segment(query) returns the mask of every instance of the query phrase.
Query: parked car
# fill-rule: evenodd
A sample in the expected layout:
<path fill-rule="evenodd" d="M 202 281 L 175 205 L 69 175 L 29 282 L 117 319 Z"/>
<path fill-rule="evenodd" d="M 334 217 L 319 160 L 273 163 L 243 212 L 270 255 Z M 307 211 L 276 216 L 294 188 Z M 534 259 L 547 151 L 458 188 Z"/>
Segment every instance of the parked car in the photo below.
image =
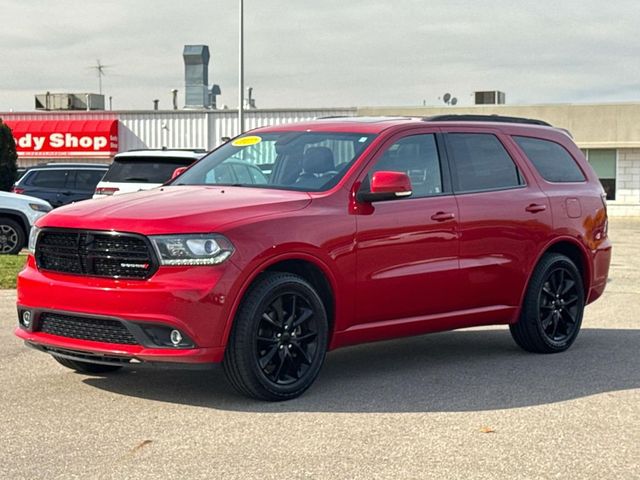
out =
<path fill-rule="evenodd" d="M 0 192 L 0 254 L 17 254 L 26 246 L 31 227 L 37 219 L 53 209 L 51 205 L 40 199 L 28 196 L 5 192 Z"/>
<path fill-rule="evenodd" d="M 585 306 L 600 297 L 605 289 L 611 255 L 604 191 L 594 171 L 566 132 L 537 120 L 492 116 L 443 116 L 424 119 L 388 118 L 332 119 L 257 129 L 214 150 L 167 185 L 155 190 L 65 207 L 39 220 L 29 242 L 33 252 L 18 279 L 18 336 L 72 370 L 91 373 L 115 371 L 130 363 L 155 362 L 202 364 L 221 362 L 231 385 L 244 395 L 265 400 L 283 400 L 297 397 L 311 385 L 321 369 L 327 350 L 364 342 L 488 324 L 507 324 L 516 343 L 529 352 L 556 353 L 568 349 L 578 336 Z M 238 161 L 260 164 L 274 162 L 270 177 L 247 183 L 221 180 L 214 172 Z"/>
<path fill-rule="evenodd" d="M 150 189 L 160 186 L 171 178 L 174 171 L 178 168 L 189 166 L 204 155 L 205 151 L 195 150 L 135 150 L 117 154 L 109 170 L 101 181 L 97 184 L 93 198 L 99 198 Z"/>
<path fill-rule="evenodd" d="M 105 164 L 77 163 L 51 163 L 28 168 L 22 176 L 14 183 L 12 191 L 16 193 L 30 195 L 44 200 L 56 207 L 92 198 L 97 184 L 107 171 L 109 166 Z"/>

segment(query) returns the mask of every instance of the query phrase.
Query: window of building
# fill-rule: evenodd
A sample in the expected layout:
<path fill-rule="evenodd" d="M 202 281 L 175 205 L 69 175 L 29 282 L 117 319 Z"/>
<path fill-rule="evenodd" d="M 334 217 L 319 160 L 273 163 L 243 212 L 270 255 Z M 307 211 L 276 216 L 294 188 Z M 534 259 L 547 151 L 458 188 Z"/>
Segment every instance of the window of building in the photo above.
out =
<path fill-rule="evenodd" d="M 515 136 L 514 139 L 543 178 L 550 182 L 581 182 L 585 180 L 584 175 L 574 160 L 564 147 L 557 143 L 551 141 L 527 137 L 523 137 Z"/>
<path fill-rule="evenodd" d="M 616 200 L 616 184 L 617 152 L 615 149 L 590 149 L 586 151 L 587 159 L 594 169 L 597 174 L 606 193 L 607 200 Z"/>
<path fill-rule="evenodd" d="M 461 133 L 448 133 L 447 138 L 448 145 L 453 159 L 454 192 L 468 192 L 507 189 L 525 184 L 515 164 L 504 147 L 495 135 L 489 134 Z"/>

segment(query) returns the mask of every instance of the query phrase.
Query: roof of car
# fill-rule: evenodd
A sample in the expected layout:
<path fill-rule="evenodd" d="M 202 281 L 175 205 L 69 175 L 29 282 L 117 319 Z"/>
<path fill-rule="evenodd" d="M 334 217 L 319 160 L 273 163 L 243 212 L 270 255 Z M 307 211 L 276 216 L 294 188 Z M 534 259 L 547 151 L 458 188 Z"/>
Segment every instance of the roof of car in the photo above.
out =
<path fill-rule="evenodd" d="M 38 169 L 57 169 L 82 168 L 109 169 L 109 164 L 83 163 L 69 163 L 59 162 L 57 163 L 51 163 L 35 165 L 35 166 L 26 167 L 27 171 Z"/>
<path fill-rule="evenodd" d="M 255 132 L 300 131 L 329 131 L 367 133 L 376 134 L 391 127 L 406 126 L 424 126 L 425 122 L 434 126 L 445 125 L 450 125 L 455 122 L 461 125 L 473 125 L 480 126 L 484 124 L 494 126 L 498 124 L 506 124 L 526 126 L 537 128 L 554 128 L 542 120 L 517 117 L 508 117 L 496 115 L 442 115 L 433 117 L 404 117 L 400 116 L 390 117 L 326 117 L 304 122 L 263 127 L 255 130 Z"/>
<path fill-rule="evenodd" d="M 202 157 L 206 152 L 205 150 L 164 150 L 160 149 L 154 150 L 147 149 L 143 150 L 131 150 L 126 152 L 122 152 L 116 155 L 114 159 L 120 159 L 124 157 L 149 158 L 159 158 L 157 159 L 166 158 L 175 158 L 198 159 Z"/>
<path fill-rule="evenodd" d="M 109 168 L 109 164 L 105 163 L 43 163 L 45 164 L 31 166 L 24 169 L 25 175 L 30 172 L 37 170 L 75 170 L 80 169 L 87 170 L 85 169 L 94 170 L 106 170 Z"/>

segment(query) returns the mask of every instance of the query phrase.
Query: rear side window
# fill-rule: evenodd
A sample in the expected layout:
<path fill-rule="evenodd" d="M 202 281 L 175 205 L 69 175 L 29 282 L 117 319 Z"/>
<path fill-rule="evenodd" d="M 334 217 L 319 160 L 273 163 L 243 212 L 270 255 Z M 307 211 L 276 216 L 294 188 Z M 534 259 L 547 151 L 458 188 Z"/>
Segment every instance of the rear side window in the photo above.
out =
<path fill-rule="evenodd" d="M 33 173 L 26 183 L 34 187 L 47 188 L 64 188 L 67 177 L 67 171 L 63 170 L 40 170 Z"/>
<path fill-rule="evenodd" d="M 69 187 L 82 191 L 94 191 L 96 186 L 105 174 L 105 170 L 99 170 L 79 170 L 75 171 L 75 180 L 74 185 Z"/>
<path fill-rule="evenodd" d="M 164 183 L 170 179 L 175 169 L 177 168 L 191 165 L 196 160 L 188 158 L 128 158 L 124 158 L 116 159 L 102 180 L 106 182 L 141 183 Z"/>
<path fill-rule="evenodd" d="M 516 137 L 514 139 L 543 178 L 548 181 L 553 182 L 580 182 L 585 181 L 585 177 L 573 158 L 560 144 L 551 141 L 527 137 Z"/>
<path fill-rule="evenodd" d="M 449 151 L 453 158 L 454 192 L 466 192 L 504 189 L 517 187 L 525 184 L 515 164 L 504 147 L 495 135 L 491 134 L 461 133 L 448 133 L 447 140 Z"/>

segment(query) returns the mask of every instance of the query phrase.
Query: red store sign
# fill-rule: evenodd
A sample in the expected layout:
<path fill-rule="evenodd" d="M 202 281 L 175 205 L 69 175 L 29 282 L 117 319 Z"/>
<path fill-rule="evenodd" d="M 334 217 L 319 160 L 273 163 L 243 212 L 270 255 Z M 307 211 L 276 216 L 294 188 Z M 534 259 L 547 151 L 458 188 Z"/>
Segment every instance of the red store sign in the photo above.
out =
<path fill-rule="evenodd" d="M 16 144 L 17 152 L 20 157 L 71 157 L 75 156 L 90 157 L 110 157 L 118 152 L 118 120 L 70 120 L 66 121 L 48 120 L 21 120 L 13 121 L 9 120 L 4 122 L 12 129 Z"/>

